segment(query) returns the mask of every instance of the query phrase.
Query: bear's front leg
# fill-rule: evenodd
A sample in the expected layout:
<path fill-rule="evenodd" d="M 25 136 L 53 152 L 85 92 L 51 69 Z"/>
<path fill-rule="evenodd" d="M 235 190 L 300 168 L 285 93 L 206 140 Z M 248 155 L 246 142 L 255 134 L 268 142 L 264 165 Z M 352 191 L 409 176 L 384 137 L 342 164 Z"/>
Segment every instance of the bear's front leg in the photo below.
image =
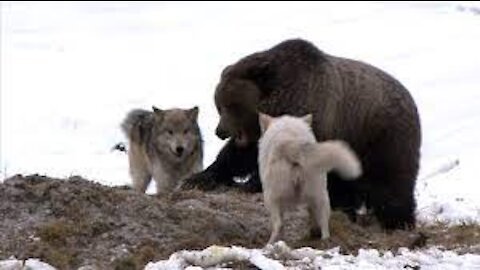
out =
<path fill-rule="evenodd" d="M 203 190 L 213 190 L 221 185 L 242 187 L 248 191 L 257 192 L 261 191 L 261 185 L 258 176 L 258 164 L 257 160 L 258 152 L 258 146 L 256 142 L 253 142 L 246 146 L 238 146 L 230 139 L 222 149 L 213 163 L 203 171 L 192 176 L 184 181 L 182 185 L 182 189 L 188 189 L 197 188 Z M 234 177 L 247 177 L 250 179 L 245 183 L 239 184 L 234 181 Z"/>

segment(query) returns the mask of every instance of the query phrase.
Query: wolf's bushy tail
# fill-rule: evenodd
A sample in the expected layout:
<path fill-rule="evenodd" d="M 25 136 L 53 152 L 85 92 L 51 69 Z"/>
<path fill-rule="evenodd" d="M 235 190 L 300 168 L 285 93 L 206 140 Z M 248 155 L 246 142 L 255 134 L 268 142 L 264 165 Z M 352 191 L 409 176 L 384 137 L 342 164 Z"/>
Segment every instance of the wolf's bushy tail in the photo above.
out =
<path fill-rule="evenodd" d="M 319 166 L 325 166 L 329 170 L 334 170 L 340 174 L 343 178 L 348 179 L 354 179 L 358 177 L 362 174 L 362 168 L 361 163 L 359 159 L 355 153 L 349 146 L 346 142 L 338 140 L 327 141 L 318 143 L 314 145 L 315 150 L 314 153 L 317 157 L 310 160 L 316 164 L 312 165 Z"/>
<path fill-rule="evenodd" d="M 128 113 L 121 125 L 122 130 L 131 142 L 140 143 L 144 141 L 144 137 L 148 128 L 152 125 L 152 117 L 153 117 L 152 113 L 146 110 L 138 109 L 134 109 Z"/>
<path fill-rule="evenodd" d="M 340 174 L 344 179 L 354 179 L 358 177 L 362 174 L 362 168 L 361 163 L 354 151 L 345 142 L 338 140 L 331 140 L 318 143 L 305 143 L 301 144 L 292 142 L 283 144 L 284 155 L 291 163 L 298 163 L 302 166 L 309 167 L 319 167 L 326 171 L 334 170 Z"/>

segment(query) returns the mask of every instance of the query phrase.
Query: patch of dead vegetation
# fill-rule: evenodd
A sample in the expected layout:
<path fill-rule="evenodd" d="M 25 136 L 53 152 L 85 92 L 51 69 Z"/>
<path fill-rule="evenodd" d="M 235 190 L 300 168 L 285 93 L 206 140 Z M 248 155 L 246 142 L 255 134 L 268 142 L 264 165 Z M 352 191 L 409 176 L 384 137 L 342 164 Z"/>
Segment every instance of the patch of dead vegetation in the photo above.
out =
<path fill-rule="evenodd" d="M 221 190 L 206 193 L 194 190 L 177 192 L 166 198 L 140 194 L 126 187 L 106 187 L 78 177 L 63 180 L 34 175 L 25 177 L 17 176 L 5 180 L 0 186 L 0 243 L 0 260 L 14 256 L 19 259 L 36 257 L 60 269 L 76 269 L 81 266 L 95 266 L 99 269 L 142 269 L 148 262 L 166 259 L 176 251 L 184 249 L 203 249 L 211 245 L 242 246 L 249 248 L 262 248 L 270 235 L 270 221 L 261 194 L 251 194 L 233 190 Z M 463 253 L 469 252 L 480 254 L 480 228 L 478 224 L 467 223 L 450 227 L 441 223 L 430 225 L 419 224 L 415 230 L 386 232 L 375 225 L 362 226 L 351 222 L 343 213 L 333 212 L 331 220 L 331 237 L 327 242 L 310 236 L 306 210 L 287 214 L 285 240 L 293 248 L 308 246 L 319 249 L 326 249 L 340 246 L 343 253 L 356 254 L 360 248 L 373 248 L 395 252 L 399 247 L 420 248 L 440 246 Z M 252 265 L 244 264 L 232 265 L 236 269 L 252 269 Z"/>

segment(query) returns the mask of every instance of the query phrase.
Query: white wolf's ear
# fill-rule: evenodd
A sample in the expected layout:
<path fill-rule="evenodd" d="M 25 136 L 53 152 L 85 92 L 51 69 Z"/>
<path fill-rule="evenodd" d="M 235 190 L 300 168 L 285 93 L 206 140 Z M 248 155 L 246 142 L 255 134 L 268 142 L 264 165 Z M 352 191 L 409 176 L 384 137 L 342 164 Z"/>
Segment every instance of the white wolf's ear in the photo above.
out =
<path fill-rule="evenodd" d="M 310 126 L 312 125 L 312 114 L 308 114 L 302 117 L 301 118 L 302 120 Z"/>
<path fill-rule="evenodd" d="M 266 114 L 260 113 L 259 111 L 259 122 L 262 135 L 266 131 L 272 120 L 272 117 Z"/>
<path fill-rule="evenodd" d="M 196 106 L 192 108 L 187 111 L 188 116 L 193 120 L 196 121 L 198 117 L 199 110 L 198 106 Z"/>

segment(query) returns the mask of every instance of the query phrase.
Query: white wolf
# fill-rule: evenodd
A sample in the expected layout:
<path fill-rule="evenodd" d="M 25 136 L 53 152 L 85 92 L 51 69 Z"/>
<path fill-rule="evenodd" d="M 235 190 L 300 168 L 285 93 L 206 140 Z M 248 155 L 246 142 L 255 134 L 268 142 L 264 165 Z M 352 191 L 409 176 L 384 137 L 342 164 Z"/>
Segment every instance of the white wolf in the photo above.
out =
<path fill-rule="evenodd" d="M 327 186 L 327 173 L 331 170 L 336 170 L 343 178 L 352 179 L 359 177 L 362 172 L 360 161 L 345 142 L 337 140 L 327 141 L 318 143 L 311 129 L 312 116 L 296 117 L 286 115 L 276 118 L 260 113 L 259 119 L 262 135 L 259 142 L 259 169 L 264 195 L 265 205 L 270 212 L 273 229 L 268 244 L 279 240 L 282 229 L 283 214 L 285 210 L 299 204 L 307 204 L 310 215 L 313 220 L 313 226 L 312 231 L 321 231 L 323 240 L 330 236 L 329 230 L 330 204 Z"/>

